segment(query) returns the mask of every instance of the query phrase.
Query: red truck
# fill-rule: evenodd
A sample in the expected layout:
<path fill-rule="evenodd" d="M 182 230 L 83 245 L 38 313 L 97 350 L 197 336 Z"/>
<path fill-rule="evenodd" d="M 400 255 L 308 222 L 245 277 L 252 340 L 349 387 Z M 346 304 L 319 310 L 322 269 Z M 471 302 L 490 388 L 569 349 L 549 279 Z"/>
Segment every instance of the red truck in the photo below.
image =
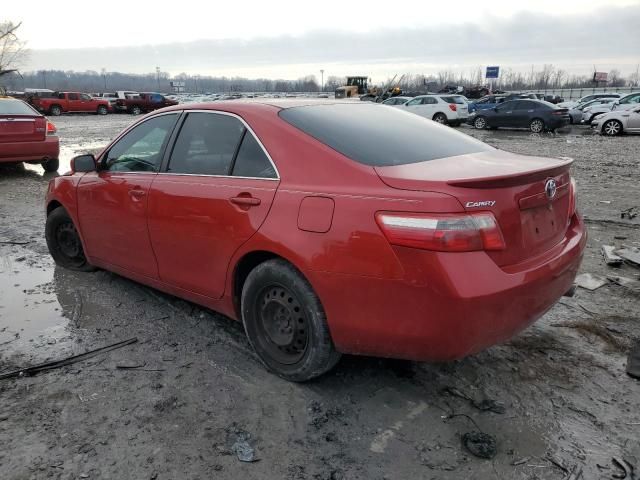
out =
<path fill-rule="evenodd" d="M 39 111 L 55 116 L 61 115 L 63 113 L 74 113 L 78 112 L 89 113 L 96 113 L 101 115 L 105 115 L 110 112 L 112 108 L 108 100 L 99 99 L 95 98 L 88 94 L 77 92 L 57 92 L 50 98 L 42 98 L 35 95 L 31 100 L 31 104 Z"/>
<path fill-rule="evenodd" d="M 178 102 L 168 99 L 159 93 L 149 92 L 146 92 L 135 95 L 127 95 L 125 99 L 118 99 L 115 104 L 115 109 L 128 112 L 137 115 L 144 112 L 148 112 L 165 107 L 177 105 Z"/>

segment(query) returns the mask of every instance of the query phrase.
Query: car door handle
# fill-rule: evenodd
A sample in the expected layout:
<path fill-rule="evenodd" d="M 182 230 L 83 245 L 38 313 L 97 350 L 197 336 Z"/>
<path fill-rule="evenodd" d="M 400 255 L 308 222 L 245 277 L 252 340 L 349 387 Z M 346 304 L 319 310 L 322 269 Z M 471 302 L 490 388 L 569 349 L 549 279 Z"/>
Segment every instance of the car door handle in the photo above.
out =
<path fill-rule="evenodd" d="M 138 199 L 143 197 L 147 194 L 146 193 L 144 190 L 140 189 L 134 189 L 136 188 L 129 190 L 129 195 L 133 198 Z"/>
<path fill-rule="evenodd" d="M 250 196 L 236 196 L 238 197 L 234 197 L 230 198 L 230 202 L 241 206 L 255 206 L 260 205 L 261 201 L 259 198 L 257 198 Z"/>

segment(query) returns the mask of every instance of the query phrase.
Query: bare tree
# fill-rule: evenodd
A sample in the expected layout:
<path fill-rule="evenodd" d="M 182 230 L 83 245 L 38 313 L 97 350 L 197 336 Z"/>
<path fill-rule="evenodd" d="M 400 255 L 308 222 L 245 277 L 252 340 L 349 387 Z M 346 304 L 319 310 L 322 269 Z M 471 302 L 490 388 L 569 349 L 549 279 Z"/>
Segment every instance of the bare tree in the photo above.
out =
<path fill-rule="evenodd" d="M 15 24 L 8 21 L 0 23 L 0 75 L 13 71 L 21 65 L 25 58 L 27 52 L 25 48 L 25 42 L 20 40 L 16 33 L 22 23 Z"/>

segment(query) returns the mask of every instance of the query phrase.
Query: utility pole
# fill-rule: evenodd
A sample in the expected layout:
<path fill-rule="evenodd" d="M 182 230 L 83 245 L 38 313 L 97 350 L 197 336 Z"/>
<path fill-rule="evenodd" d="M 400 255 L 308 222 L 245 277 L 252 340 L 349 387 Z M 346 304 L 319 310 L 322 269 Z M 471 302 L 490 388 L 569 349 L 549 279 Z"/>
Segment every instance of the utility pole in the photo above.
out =
<path fill-rule="evenodd" d="M 46 71 L 44 70 L 43 69 L 42 73 L 44 85 L 45 90 L 47 88 L 46 77 Z"/>
<path fill-rule="evenodd" d="M 107 88 L 106 71 L 105 67 L 104 69 L 103 67 L 101 71 L 104 82 L 104 89 L 106 93 Z"/>
<path fill-rule="evenodd" d="M 323 82 L 324 69 L 322 69 L 320 70 L 321 74 L 321 92 L 324 92 L 324 80 Z"/>
<path fill-rule="evenodd" d="M 158 89 L 158 93 L 160 93 L 160 67 L 158 66 L 156 66 L 157 84 Z"/>

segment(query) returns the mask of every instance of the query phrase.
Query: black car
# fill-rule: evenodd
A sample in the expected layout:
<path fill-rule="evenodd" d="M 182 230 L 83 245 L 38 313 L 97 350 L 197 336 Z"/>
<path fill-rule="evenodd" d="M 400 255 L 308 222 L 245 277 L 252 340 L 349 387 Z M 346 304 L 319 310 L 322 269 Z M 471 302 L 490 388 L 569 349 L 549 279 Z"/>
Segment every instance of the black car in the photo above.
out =
<path fill-rule="evenodd" d="M 468 117 L 467 122 L 478 129 L 503 127 L 510 128 L 528 128 L 535 133 L 540 133 L 546 130 L 551 131 L 569 124 L 570 120 L 568 109 L 559 107 L 546 101 L 527 99 L 506 101 L 492 109 L 480 110 Z"/>

